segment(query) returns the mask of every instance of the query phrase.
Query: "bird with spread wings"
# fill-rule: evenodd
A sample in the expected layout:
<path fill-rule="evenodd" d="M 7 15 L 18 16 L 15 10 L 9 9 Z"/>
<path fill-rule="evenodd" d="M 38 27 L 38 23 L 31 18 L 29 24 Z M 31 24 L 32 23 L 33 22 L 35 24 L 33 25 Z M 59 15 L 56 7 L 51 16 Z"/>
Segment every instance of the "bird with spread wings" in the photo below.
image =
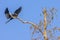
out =
<path fill-rule="evenodd" d="M 10 14 L 10 13 L 7 7 L 5 10 L 5 15 L 7 19 L 10 19 L 5 23 L 7 23 L 11 20 L 17 18 L 22 9 L 22 7 L 20 7 L 16 10 L 15 10 L 14 14 Z"/>

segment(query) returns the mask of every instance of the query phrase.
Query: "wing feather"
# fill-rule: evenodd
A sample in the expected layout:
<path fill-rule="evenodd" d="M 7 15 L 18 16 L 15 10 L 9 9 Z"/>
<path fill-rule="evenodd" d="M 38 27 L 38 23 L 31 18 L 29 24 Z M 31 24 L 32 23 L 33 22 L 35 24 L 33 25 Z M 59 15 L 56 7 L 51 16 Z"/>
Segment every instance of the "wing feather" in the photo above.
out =
<path fill-rule="evenodd" d="M 19 7 L 14 13 L 14 15 L 18 16 L 18 15 L 21 11 L 22 7 Z"/>
<path fill-rule="evenodd" d="M 6 8 L 5 11 L 5 15 L 8 20 L 11 16 L 10 16 L 8 8 Z"/>

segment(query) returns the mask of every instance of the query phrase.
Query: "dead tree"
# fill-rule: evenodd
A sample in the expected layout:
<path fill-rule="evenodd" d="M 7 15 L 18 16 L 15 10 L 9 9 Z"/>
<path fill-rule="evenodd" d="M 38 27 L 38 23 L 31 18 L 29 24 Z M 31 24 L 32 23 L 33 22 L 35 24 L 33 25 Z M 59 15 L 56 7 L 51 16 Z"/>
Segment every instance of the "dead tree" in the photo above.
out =
<path fill-rule="evenodd" d="M 42 35 L 43 36 L 44 40 L 50 40 L 51 39 L 51 36 L 52 38 L 54 37 L 52 36 L 53 35 L 51 30 L 47 30 L 47 28 L 48 26 L 47 25 L 49 25 L 52 21 L 54 17 L 54 14 L 56 10 L 55 8 L 53 8 L 50 11 L 50 14 L 45 7 L 42 12 L 44 16 L 43 22 L 40 21 L 39 25 L 35 23 L 29 21 L 25 21 L 22 18 L 15 18 L 22 22 L 22 23 L 24 23 L 24 24 L 31 24 L 34 29 L 34 31 L 32 32 L 32 35 L 37 32 L 36 31 L 38 30 L 38 32 L 40 32 Z M 56 28 L 56 27 L 52 28 L 52 30 L 60 30 L 60 28 Z M 31 40 L 40 40 L 39 38 L 41 37 L 36 38 Z M 47 34 L 50 33 L 50 39 Z M 57 38 L 57 40 L 60 40 L 60 36 Z M 42 31 L 41 26 L 43 27 L 44 31 Z M 42 25 L 43 25 L 43 26 Z M 40 35 L 39 35 L 40 36 Z M 53 39 L 52 39 L 53 40 Z"/>

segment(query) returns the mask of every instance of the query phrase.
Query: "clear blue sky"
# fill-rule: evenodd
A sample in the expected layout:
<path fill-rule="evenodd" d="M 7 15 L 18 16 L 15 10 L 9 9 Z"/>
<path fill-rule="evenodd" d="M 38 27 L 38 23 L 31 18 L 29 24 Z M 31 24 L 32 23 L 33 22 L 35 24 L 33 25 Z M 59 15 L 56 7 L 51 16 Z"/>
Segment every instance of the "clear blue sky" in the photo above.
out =
<path fill-rule="evenodd" d="M 59 16 L 60 18 L 59 12 L 60 14 L 59 10 L 60 12 L 60 0 L 0 0 L 0 40 L 31 40 L 31 32 L 29 27 L 31 26 L 27 24 L 24 24 L 20 22 L 16 19 L 15 19 L 11 21 L 7 24 L 4 23 L 7 21 L 7 20 L 4 14 L 5 8 L 8 7 L 10 12 L 12 12 L 12 13 L 18 8 L 21 6 L 22 6 L 22 10 L 20 14 L 19 13 L 19 17 L 20 17 L 25 20 L 27 21 L 31 21 L 37 24 L 38 24 L 40 20 L 42 17 L 40 17 L 40 13 L 42 13 L 42 8 L 46 7 L 48 9 L 54 7 L 59 11 L 57 11 L 57 15 L 58 15 L 54 21 L 54 25 L 58 26 L 59 28 L 60 24 L 60 20 Z M 56 21 L 56 19 L 57 19 L 57 20 Z M 49 26 L 49 28 L 50 28 L 50 27 Z M 58 32 L 58 34 L 59 34 L 59 33 Z"/>

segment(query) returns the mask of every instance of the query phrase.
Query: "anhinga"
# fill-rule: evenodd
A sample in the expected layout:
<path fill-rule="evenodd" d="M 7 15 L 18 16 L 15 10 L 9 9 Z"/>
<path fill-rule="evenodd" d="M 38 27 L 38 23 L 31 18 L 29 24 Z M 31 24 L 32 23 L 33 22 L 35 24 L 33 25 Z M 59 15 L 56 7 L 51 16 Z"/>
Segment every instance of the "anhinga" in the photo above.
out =
<path fill-rule="evenodd" d="M 11 20 L 15 18 L 17 18 L 18 15 L 21 11 L 22 7 L 20 7 L 16 10 L 15 10 L 14 14 L 10 14 L 8 8 L 5 9 L 5 15 L 7 19 L 10 19 L 5 23 L 7 23 Z"/>

